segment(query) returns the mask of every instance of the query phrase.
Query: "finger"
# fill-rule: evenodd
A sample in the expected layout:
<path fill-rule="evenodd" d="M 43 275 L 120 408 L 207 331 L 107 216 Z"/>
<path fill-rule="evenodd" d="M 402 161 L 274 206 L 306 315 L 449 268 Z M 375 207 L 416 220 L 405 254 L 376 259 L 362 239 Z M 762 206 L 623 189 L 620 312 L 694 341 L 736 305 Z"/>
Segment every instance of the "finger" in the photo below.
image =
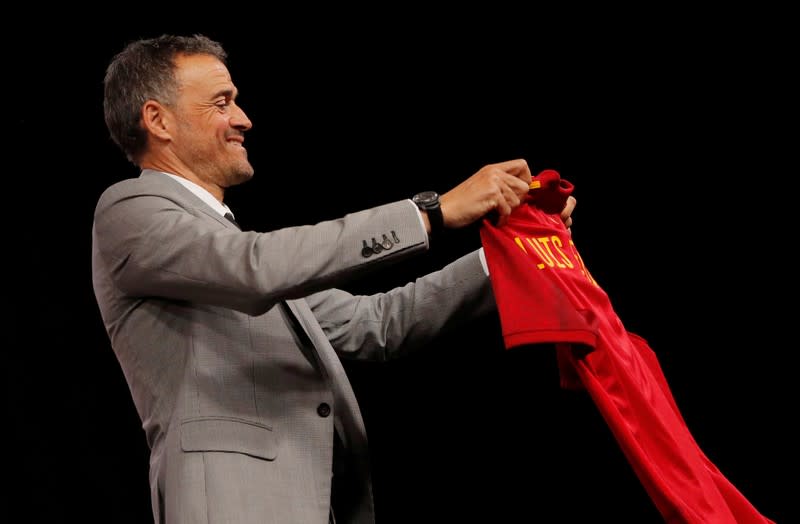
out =
<path fill-rule="evenodd" d="M 517 188 L 507 186 L 503 186 L 501 189 L 501 196 L 509 206 L 512 209 L 518 207 L 521 201 L 521 194 L 517 194 Z"/>
<path fill-rule="evenodd" d="M 507 189 L 515 194 L 519 199 L 530 191 L 530 182 L 527 182 L 522 179 L 506 173 L 504 177 L 501 180 L 501 189 Z"/>
<path fill-rule="evenodd" d="M 495 164 L 495 166 L 521 180 L 526 184 L 529 184 L 532 178 L 531 172 L 527 162 L 525 159 L 515 159 Z"/>
<path fill-rule="evenodd" d="M 560 215 L 562 219 L 566 222 L 571 216 L 572 212 L 573 212 L 576 205 L 576 198 L 570 195 L 567 199 L 564 207 Z"/>
<path fill-rule="evenodd" d="M 511 214 L 512 208 L 509 204 L 505 199 L 500 199 L 497 204 L 495 208 L 499 216 L 501 222 L 504 223 L 508 216 Z"/>

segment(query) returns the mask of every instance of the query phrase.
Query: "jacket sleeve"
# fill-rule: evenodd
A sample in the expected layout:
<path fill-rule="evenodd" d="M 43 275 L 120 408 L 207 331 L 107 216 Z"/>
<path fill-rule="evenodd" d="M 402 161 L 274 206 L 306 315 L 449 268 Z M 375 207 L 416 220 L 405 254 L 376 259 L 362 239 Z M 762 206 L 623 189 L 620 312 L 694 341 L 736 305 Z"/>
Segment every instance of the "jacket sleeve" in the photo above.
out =
<path fill-rule="evenodd" d="M 268 232 L 242 232 L 207 211 L 186 207 L 167 197 L 128 190 L 118 185 L 103 193 L 96 209 L 93 231 L 93 264 L 102 265 L 113 284 L 130 297 L 158 297 L 229 307 L 254 315 L 265 312 L 279 300 L 295 298 L 338 285 L 368 268 L 397 261 L 427 249 L 427 236 L 414 205 L 408 201 L 400 201 L 346 215 L 341 218 L 312 225 L 286 228 Z M 383 240 L 384 236 L 398 240 L 388 249 L 364 251 L 364 247 Z"/>
<path fill-rule="evenodd" d="M 353 295 L 341 290 L 328 290 L 305 297 L 308 304 L 337 352 L 345 358 L 386 360 L 403 354 L 429 341 L 444 330 L 454 328 L 470 319 L 494 310 L 495 304 L 489 280 L 476 251 L 463 256 L 439 270 L 384 293 L 369 295 Z"/>

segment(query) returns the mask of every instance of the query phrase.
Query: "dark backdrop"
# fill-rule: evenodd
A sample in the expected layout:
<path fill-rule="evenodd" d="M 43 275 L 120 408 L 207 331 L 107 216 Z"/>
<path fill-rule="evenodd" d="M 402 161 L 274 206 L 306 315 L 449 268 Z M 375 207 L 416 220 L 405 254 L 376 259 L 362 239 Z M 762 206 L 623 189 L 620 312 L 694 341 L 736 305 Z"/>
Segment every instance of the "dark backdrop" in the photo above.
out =
<path fill-rule="evenodd" d="M 225 44 L 242 105 L 255 124 L 246 142 L 257 176 L 226 195 L 240 222 L 253 230 L 311 223 L 429 189 L 446 191 L 486 163 L 524 156 L 534 171 L 553 167 L 576 185 L 573 237 L 591 272 L 609 295 L 626 328 L 645 337 L 658 356 L 689 428 L 707 455 L 762 512 L 782 523 L 798 517 L 785 480 L 795 472 L 796 409 L 791 377 L 796 280 L 793 256 L 794 163 L 786 160 L 797 142 L 776 129 L 790 120 L 786 74 L 778 57 L 784 33 L 750 34 L 745 13 L 737 25 L 718 29 L 715 17 L 586 25 L 593 17 L 560 19 L 511 15 L 479 25 L 456 24 L 451 17 L 393 17 L 340 24 L 326 19 L 267 17 L 265 23 L 226 30 L 228 11 L 203 24 L 155 24 L 134 19 L 52 30 L 26 18 L 25 37 L 9 42 L 6 77 L 10 171 L 3 173 L 12 186 L 6 205 L 25 216 L 6 221 L 13 235 L 4 250 L 11 316 L 3 359 L 6 451 L 6 522 L 150 523 L 145 439 L 107 339 L 90 288 L 90 231 L 94 203 L 107 184 L 137 174 L 110 142 L 103 123 L 101 83 L 106 63 L 131 38 L 169 32 L 204 32 Z M 560 392 L 550 351 L 503 351 L 496 317 L 442 336 L 418 355 L 384 365 L 347 365 L 365 414 L 373 450 L 377 510 L 380 522 L 528 522 L 543 514 L 560 515 L 558 522 L 659 522 L 659 518 L 591 402 L 583 394 Z M 349 286 L 352 291 L 371 292 L 397 285 L 480 245 L 476 229 L 457 230 L 433 252 Z"/>

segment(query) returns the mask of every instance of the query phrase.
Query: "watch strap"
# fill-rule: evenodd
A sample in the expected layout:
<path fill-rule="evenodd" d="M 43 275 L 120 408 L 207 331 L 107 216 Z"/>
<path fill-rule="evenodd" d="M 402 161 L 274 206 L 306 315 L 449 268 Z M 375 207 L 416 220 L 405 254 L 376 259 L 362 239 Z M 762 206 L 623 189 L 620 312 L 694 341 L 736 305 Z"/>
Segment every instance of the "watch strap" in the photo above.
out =
<path fill-rule="evenodd" d="M 412 196 L 412 201 L 417 205 L 419 209 L 426 212 L 430 226 L 430 232 L 429 236 L 432 238 L 439 235 L 444 229 L 444 221 L 439 196 L 435 191 L 425 191 Z"/>

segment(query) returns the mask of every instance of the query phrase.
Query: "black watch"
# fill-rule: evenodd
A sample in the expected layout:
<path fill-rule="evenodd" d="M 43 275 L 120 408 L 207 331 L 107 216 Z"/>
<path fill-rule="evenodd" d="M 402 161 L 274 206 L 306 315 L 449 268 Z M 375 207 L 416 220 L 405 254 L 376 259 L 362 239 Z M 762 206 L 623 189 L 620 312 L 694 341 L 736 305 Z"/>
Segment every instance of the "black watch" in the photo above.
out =
<path fill-rule="evenodd" d="M 438 236 L 444 229 L 444 221 L 440 203 L 440 197 L 438 193 L 434 191 L 424 191 L 413 196 L 412 201 L 417 205 L 420 210 L 424 210 L 428 217 L 431 228 L 431 237 Z"/>

